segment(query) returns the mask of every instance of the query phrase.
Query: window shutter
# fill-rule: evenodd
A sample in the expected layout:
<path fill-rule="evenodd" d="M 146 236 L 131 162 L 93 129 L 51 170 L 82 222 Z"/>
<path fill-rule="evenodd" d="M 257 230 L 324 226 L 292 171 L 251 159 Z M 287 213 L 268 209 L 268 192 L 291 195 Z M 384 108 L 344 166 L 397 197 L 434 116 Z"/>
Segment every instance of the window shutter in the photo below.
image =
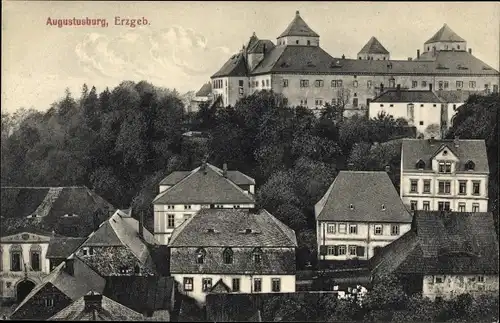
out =
<path fill-rule="evenodd" d="M 364 257 L 365 253 L 365 247 L 361 246 L 357 246 L 356 251 L 357 256 Z"/>
<path fill-rule="evenodd" d="M 339 255 L 338 246 L 334 246 L 334 256 L 338 256 Z"/>

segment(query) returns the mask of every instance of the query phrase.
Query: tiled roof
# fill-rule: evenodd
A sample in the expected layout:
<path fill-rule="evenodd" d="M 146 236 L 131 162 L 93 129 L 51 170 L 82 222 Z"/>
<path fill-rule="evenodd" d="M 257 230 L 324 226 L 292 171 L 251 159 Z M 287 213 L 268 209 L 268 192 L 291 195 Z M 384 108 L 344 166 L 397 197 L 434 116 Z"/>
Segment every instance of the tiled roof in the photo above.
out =
<path fill-rule="evenodd" d="M 52 238 L 49 242 L 46 257 L 50 259 L 51 258 L 61 258 L 65 259 L 71 255 L 87 238 L 60 237 L 62 238 Z"/>
<path fill-rule="evenodd" d="M 203 85 L 196 93 L 195 96 L 198 97 L 205 97 L 212 93 L 212 83 L 210 82 L 208 82 L 204 84 Z"/>
<path fill-rule="evenodd" d="M 300 16 L 300 15 L 299 11 L 296 11 L 296 15 L 292 21 L 285 30 L 278 38 L 289 36 L 302 36 L 315 37 L 319 37 L 319 35 L 310 28 Z"/>
<path fill-rule="evenodd" d="M 414 274 L 498 274 L 499 258 L 499 247 L 496 238 L 494 221 L 491 213 L 442 212 L 438 211 L 417 211 L 415 215 L 415 224 L 411 231 L 407 233 L 400 238 L 382 249 L 380 253 L 369 262 L 372 269 L 372 274 L 376 277 L 391 273 Z"/>
<path fill-rule="evenodd" d="M 429 43 L 438 42 L 465 42 L 465 40 L 459 36 L 446 24 L 444 24 L 442 28 L 433 36 L 427 41 L 426 40 L 425 44 Z"/>
<path fill-rule="evenodd" d="M 113 206 L 92 191 L 85 187 L 64 187 L 60 188 L 40 187 L 1 187 L 1 214 L 2 218 L 1 235 L 4 236 L 23 231 L 37 230 L 42 230 L 66 236 L 73 236 L 84 237 L 91 233 L 94 227 L 94 215 L 97 211 L 101 221 L 108 217 L 110 212 L 116 210 Z M 38 213 L 39 217 L 27 218 L 34 213 Z M 74 214 L 74 216 L 64 216 L 67 214 Z"/>
<path fill-rule="evenodd" d="M 395 89 L 391 89 L 382 93 L 373 99 L 372 102 L 378 102 L 382 103 L 389 102 L 398 102 L 407 103 L 411 102 L 420 103 L 440 103 L 444 102 L 432 91 L 426 90 L 411 90 L 401 89 L 399 90 Z"/>
<path fill-rule="evenodd" d="M 334 58 L 318 46 L 276 46 L 251 73 L 252 75 L 275 73 L 327 74 L 331 75 L 340 74 L 399 75 L 446 75 L 453 74 L 466 75 L 475 74 L 498 75 L 498 71 L 465 51 L 438 51 L 433 60 L 426 60 L 422 59 L 410 61 L 406 60 L 366 60 Z"/>
<path fill-rule="evenodd" d="M 297 247 L 297 242 L 295 236 L 295 232 L 265 210 L 256 211 L 244 209 L 202 209 L 174 231 L 169 244 L 170 247 L 200 247 L 205 246 L 232 247 Z M 257 233 L 244 233 L 245 229 L 251 229 Z M 215 233 L 207 232 L 208 229 L 215 229 Z"/>
<path fill-rule="evenodd" d="M 438 91 L 434 92 L 445 102 L 450 103 L 462 103 L 466 101 L 470 95 L 477 94 L 477 91 L 458 91 L 454 90 L 448 91 L 440 90 L 442 91 Z"/>
<path fill-rule="evenodd" d="M 255 33 L 255 31 L 250 38 L 247 44 L 246 48 L 247 50 L 251 48 L 258 40 L 258 38 Z"/>
<path fill-rule="evenodd" d="M 191 173 L 176 184 L 160 194 L 154 199 L 153 204 L 177 204 L 181 203 L 192 204 L 221 204 L 225 203 L 244 204 L 251 204 L 255 203 L 252 195 L 244 191 L 233 182 L 227 178 L 223 177 L 219 169 L 210 164 L 206 164 L 205 172 L 201 166 L 191 172 Z"/>
<path fill-rule="evenodd" d="M 143 315 L 133 310 L 102 295 L 96 295 L 92 292 L 90 292 L 86 295 L 102 296 L 101 305 L 93 309 L 85 309 L 85 296 L 83 296 L 65 308 L 60 311 L 49 319 L 50 320 L 79 321 L 140 321 L 144 320 Z"/>
<path fill-rule="evenodd" d="M 239 171 L 235 171 L 227 170 L 227 178 L 237 185 L 255 185 L 255 180 L 247 175 L 244 174 Z M 169 185 L 171 186 L 176 184 L 193 172 L 194 171 L 176 171 L 171 173 L 160 182 L 160 185 Z M 223 172 L 222 169 L 212 165 L 213 169 L 217 172 L 222 175 Z"/>
<path fill-rule="evenodd" d="M 319 221 L 341 221 L 364 222 L 381 222 L 410 223 L 413 219 L 403 204 L 395 188 L 386 172 L 378 171 L 340 171 L 339 173 L 321 200 L 316 204 L 315 209 L 316 219 Z M 349 209 L 352 203 L 353 209 Z"/>
<path fill-rule="evenodd" d="M 247 76 L 248 72 L 247 65 L 244 56 L 243 52 L 240 52 L 230 57 L 228 61 L 221 67 L 219 71 L 214 74 L 211 78 L 230 76 L 234 77 L 238 76 L 242 77 Z"/>
<path fill-rule="evenodd" d="M 373 37 L 370 38 L 370 39 L 360 51 L 359 54 L 390 54 L 378 40 L 377 38 Z"/>
<path fill-rule="evenodd" d="M 444 140 L 418 139 L 408 139 L 404 138 L 402 142 L 402 163 L 403 171 L 417 171 L 417 163 L 420 159 L 425 162 L 425 166 L 424 170 L 431 171 L 432 167 L 431 159 L 439 152 L 446 147 L 450 151 L 459 159 L 457 166 L 457 171 L 465 171 L 465 165 L 470 159 L 475 165 L 475 170 L 466 172 L 479 172 L 488 173 L 489 169 L 485 143 L 483 139 L 458 139 L 458 147 L 456 147 L 453 139 Z"/>
<path fill-rule="evenodd" d="M 253 44 L 251 48 L 249 48 L 247 52 L 250 54 L 251 53 L 264 53 L 266 54 L 270 52 L 275 46 L 273 42 L 269 40 L 258 40 Z"/>
<path fill-rule="evenodd" d="M 193 172 L 191 171 L 174 171 L 164 178 L 159 184 L 160 185 L 172 185 L 176 184 L 187 176 Z"/>

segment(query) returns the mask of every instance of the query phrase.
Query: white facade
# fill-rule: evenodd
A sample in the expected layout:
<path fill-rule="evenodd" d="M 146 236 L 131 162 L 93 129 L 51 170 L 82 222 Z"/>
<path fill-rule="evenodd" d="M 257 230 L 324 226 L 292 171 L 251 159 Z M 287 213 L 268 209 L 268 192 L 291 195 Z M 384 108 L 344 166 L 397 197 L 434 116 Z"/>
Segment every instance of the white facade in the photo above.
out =
<path fill-rule="evenodd" d="M 437 296 L 443 299 L 451 299 L 462 294 L 468 293 L 474 296 L 478 296 L 482 294 L 487 294 L 498 295 L 499 287 L 499 279 L 498 275 L 456 275 L 428 275 L 423 277 L 423 283 L 422 296 L 435 300 Z"/>
<path fill-rule="evenodd" d="M 385 246 L 397 239 L 411 229 L 411 223 L 379 223 L 357 222 L 345 222 L 319 221 L 317 226 L 318 254 L 321 260 L 343 260 L 354 259 L 367 260 L 374 256 L 377 249 Z M 323 246 L 326 250 L 325 254 L 321 255 L 320 248 Z"/>

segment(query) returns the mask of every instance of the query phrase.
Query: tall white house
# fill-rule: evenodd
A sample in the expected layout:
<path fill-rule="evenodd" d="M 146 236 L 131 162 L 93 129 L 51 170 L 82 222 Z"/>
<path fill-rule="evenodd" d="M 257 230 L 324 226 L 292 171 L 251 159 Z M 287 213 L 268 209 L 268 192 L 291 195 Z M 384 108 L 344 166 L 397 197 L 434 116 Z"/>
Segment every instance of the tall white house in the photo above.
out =
<path fill-rule="evenodd" d="M 239 171 L 229 171 L 225 163 L 222 169 L 204 162 L 201 166 L 191 171 L 177 171 L 170 174 L 160 182 L 159 193 L 153 201 L 154 211 L 154 237 L 161 245 L 166 245 L 174 229 L 191 217 L 198 211 L 202 209 L 219 209 L 224 208 L 247 209 L 255 207 L 255 180 Z"/>
<path fill-rule="evenodd" d="M 412 210 L 450 210 L 458 212 L 487 212 L 488 206 L 488 185 L 489 169 L 486 148 L 484 140 L 465 140 L 456 138 L 450 140 L 420 139 L 403 139 L 401 157 L 400 196 L 404 203 Z"/>
<path fill-rule="evenodd" d="M 295 292 L 296 253 L 297 243 L 295 232 L 265 210 L 221 209 L 204 209 L 185 222 L 174 231 L 168 247 L 170 252 L 170 273 L 179 284 L 181 293 L 193 298 L 199 303 L 203 304 L 207 293 L 286 293 Z"/>
<path fill-rule="evenodd" d="M 318 251 L 319 261 L 343 261 L 351 259 L 368 260 L 380 249 L 400 237 L 411 229 L 412 216 L 405 207 L 387 173 L 380 171 L 340 171 L 336 178 L 320 201 L 315 206 Z"/>

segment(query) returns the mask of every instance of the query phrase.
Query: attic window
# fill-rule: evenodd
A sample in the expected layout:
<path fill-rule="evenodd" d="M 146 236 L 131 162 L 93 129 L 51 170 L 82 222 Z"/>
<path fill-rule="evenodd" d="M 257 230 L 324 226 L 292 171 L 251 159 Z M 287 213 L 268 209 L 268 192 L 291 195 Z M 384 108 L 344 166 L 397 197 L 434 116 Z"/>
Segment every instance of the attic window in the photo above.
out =
<path fill-rule="evenodd" d="M 436 68 L 437 69 L 449 69 L 449 68 L 441 64 L 438 64 Z"/>
<path fill-rule="evenodd" d="M 307 66 L 310 67 L 315 67 L 316 66 L 313 62 L 309 61 L 308 63 L 307 61 Z"/>
<path fill-rule="evenodd" d="M 447 155 L 448 152 L 445 150 L 443 151 L 443 155 Z"/>
<path fill-rule="evenodd" d="M 282 62 L 280 65 L 280 67 L 285 68 L 285 67 L 289 67 L 291 65 L 286 62 Z"/>
<path fill-rule="evenodd" d="M 475 168 L 475 163 L 472 161 L 470 160 L 466 162 L 465 166 L 465 170 L 474 170 Z"/>
<path fill-rule="evenodd" d="M 199 264 L 203 264 L 206 256 L 206 252 L 203 248 L 199 248 L 196 252 L 196 263 Z"/>
<path fill-rule="evenodd" d="M 382 204 L 381 208 L 382 210 L 386 210 L 385 204 Z"/>
<path fill-rule="evenodd" d="M 65 214 L 64 217 L 73 217 L 78 216 L 76 214 L 72 213 L 67 213 L 69 214 Z"/>
<path fill-rule="evenodd" d="M 245 234 L 247 234 L 252 233 L 252 229 L 245 229 Z"/>
<path fill-rule="evenodd" d="M 94 255 L 94 248 L 90 247 L 85 247 L 83 248 L 82 249 L 82 256 L 90 256 Z"/>
<path fill-rule="evenodd" d="M 216 229 L 210 228 L 205 231 L 208 233 L 215 233 L 218 231 L 214 230 Z"/>
<path fill-rule="evenodd" d="M 416 168 L 419 169 L 424 169 L 425 167 L 425 162 L 423 160 L 419 160 L 416 164 Z"/>
<path fill-rule="evenodd" d="M 463 66 L 460 64 L 457 66 L 457 69 L 462 70 L 467 70 L 468 68 L 469 67 Z"/>
<path fill-rule="evenodd" d="M 491 68 L 486 66 L 483 66 L 482 69 L 485 70 L 491 70 Z"/>
<path fill-rule="evenodd" d="M 337 61 L 333 62 L 330 63 L 330 68 L 337 68 L 341 67 L 340 62 L 338 59 Z"/>
<path fill-rule="evenodd" d="M 354 210 L 354 208 L 353 204 L 350 204 L 349 206 L 350 210 Z"/>

